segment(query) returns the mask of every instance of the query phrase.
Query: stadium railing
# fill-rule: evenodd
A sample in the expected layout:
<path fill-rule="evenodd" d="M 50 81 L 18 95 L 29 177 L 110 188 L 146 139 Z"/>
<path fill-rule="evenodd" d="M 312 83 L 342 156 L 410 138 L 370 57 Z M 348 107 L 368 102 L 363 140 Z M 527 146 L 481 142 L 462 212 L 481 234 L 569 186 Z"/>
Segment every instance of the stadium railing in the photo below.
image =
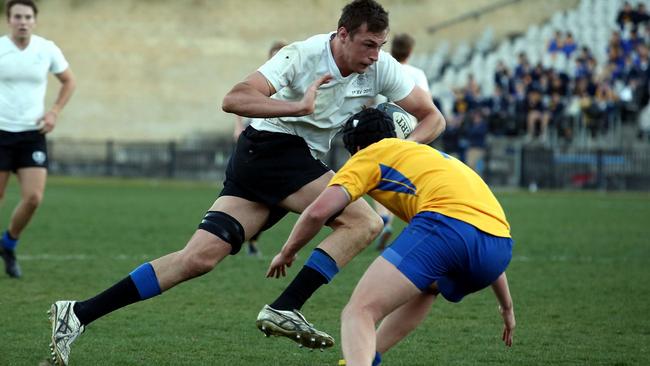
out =
<path fill-rule="evenodd" d="M 482 174 L 487 183 L 496 187 L 532 187 L 543 189 L 650 190 L 650 144 L 634 144 L 613 146 L 605 144 L 590 146 L 575 145 L 557 146 L 542 144 L 524 144 L 521 139 L 503 138 L 492 138 L 489 143 L 484 161 Z M 88 141 L 84 142 L 66 140 L 49 142 L 50 160 L 50 173 L 56 175 L 197 180 L 222 181 L 232 148 L 232 140 L 225 138 L 206 141 L 153 143 L 149 142 Z M 339 139 L 335 139 L 332 149 L 324 161 L 336 171 L 349 157 Z"/>

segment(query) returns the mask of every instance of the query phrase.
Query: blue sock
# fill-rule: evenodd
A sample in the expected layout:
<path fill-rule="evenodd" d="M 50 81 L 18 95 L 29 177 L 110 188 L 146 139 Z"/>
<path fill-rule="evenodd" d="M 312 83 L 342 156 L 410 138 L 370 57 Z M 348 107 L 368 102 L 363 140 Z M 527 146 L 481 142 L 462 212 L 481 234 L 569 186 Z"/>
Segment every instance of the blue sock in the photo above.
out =
<path fill-rule="evenodd" d="M 376 366 L 380 365 L 380 364 L 382 360 L 381 355 L 379 352 L 376 352 L 375 357 L 373 361 L 372 366 Z"/>
<path fill-rule="evenodd" d="M 13 251 L 16 247 L 18 243 L 18 239 L 15 239 L 11 237 L 8 230 L 6 230 L 3 235 L 2 238 L 2 247 L 5 249 Z"/>
<path fill-rule="evenodd" d="M 328 284 L 338 272 L 339 270 L 334 259 L 321 249 L 316 248 L 311 255 L 305 264 L 305 266 L 309 267 L 315 270 L 325 277 Z"/>
<path fill-rule="evenodd" d="M 129 274 L 138 291 L 141 301 L 161 294 L 161 290 L 154 270 L 151 264 L 147 262 L 138 267 Z"/>

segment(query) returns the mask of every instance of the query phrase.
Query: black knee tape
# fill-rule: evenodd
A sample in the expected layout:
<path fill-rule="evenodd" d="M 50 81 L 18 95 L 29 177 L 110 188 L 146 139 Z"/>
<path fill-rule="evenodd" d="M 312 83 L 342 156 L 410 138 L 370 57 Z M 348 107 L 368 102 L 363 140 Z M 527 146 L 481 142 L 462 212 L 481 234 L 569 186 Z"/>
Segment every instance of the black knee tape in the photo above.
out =
<path fill-rule="evenodd" d="M 239 252 L 244 241 L 245 237 L 243 226 L 233 217 L 223 212 L 217 211 L 208 211 L 197 228 L 210 232 L 231 245 L 232 247 L 230 254 L 233 255 Z"/>

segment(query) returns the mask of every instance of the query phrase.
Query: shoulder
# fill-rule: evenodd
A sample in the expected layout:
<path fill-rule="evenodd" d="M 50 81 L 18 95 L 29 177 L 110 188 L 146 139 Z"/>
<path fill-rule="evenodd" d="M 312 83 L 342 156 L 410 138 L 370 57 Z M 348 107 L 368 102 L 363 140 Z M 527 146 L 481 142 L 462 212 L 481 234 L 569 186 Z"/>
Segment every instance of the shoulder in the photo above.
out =
<path fill-rule="evenodd" d="M 44 49 L 49 51 L 54 50 L 59 50 L 58 46 L 52 41 L 43 37 L 35 35 L 32 35 L 32 37 L 30 41 L 31 42 L 40 49 Z"/>
<path fill-rule="evenodd" d="M 11 44 L 11 41 L 8 36 L 5 35 L 0 37 L 0 49 L 8 48 Z"/>
<path fill-rule="evenodd" d="M 320 60 L 326 49 L 327 41 L 330 35 L 324 34 L 316 35 L 301 41 L 294 42 L 286 46 L 275 55 L 280 56 L 284 55 L 287 59 L 292 58 L 294 62 L 305 63 L 309 63 L 312 61 Z"/>
<path fill-rule="evenodd" d="M 379 57 L 377 63 L 380 67 L 400 67 L 401 64 L 389 53 L 385 51 L 381 50 L 380 49 Z"/>
<path fill-rule="evenodd" d="M 330 35 L 328 34 L 319 34 L 308 38 L 302 41 L 295 42 L 286 47 L 296 50 L 301 53 L 306 54 L 310 54 L 314 53 L 319 54 L 323 51 L 328 44 L 328 42 Z"/>
<path fill-rule="evenodd" d="M 426 75 L 423 70 L 417 67 L 413 66 L 409 64 L 401 64 L 404 70 L 411 75 L 414 75 L 420 77 L 426 77 Z"/>

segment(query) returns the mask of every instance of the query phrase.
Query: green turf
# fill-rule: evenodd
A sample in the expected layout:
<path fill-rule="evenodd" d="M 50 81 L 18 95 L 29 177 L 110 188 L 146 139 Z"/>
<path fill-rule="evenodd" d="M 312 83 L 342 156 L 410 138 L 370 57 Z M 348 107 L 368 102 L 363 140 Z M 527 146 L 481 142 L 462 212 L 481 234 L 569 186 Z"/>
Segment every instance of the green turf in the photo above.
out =
<path fill-rule="evenodd" d="M 573 192 L 503 193 L 498 194 L 512 225 L 516 244 L 509 274 L 518 323 L 514 346 L 507 350 L 500 341 L 501 323 L 492 294 L 488 290 L 468 297 L 457 306 L 438 300 L 424 324 L 384 357 L 385 365 L 643 365 L 650 361 L 650 195 L 641 193 L 613 194 Z M 48 184 L 45 200 L 29 229 L 24 234 L 18 251 L 25 277 L 17 281 L 0 274 L 0 365 L 36 365 L 48 356 L 49 326 L 45 313 L 53 299 L 85 299 L 121 279 L 142 262 L 181 248 L 218 192 L 218 186 L 207 184 L 54 178 Z M 294 215 L 261 237 L 262 260 L 242 254 L 223 261 L 214 272 L 178 287 L 158 298 L 123 309 L 93 323 L 72 347 L 72 365 L 336 365 L 340 355 L 340 346 L 324 352 L 309 352 L 284 339 L 266 339 L 255 327 L 255 318 L 262 305 L 272 301 L 288 283 L 288 279 L 272 280 L 263 277 L 271 256 L 281 247 L 295 219 Z M 339 274 L 334 283 L 321 289 L 303 309 L 309 320 L 339 338 L 339 314 L 360 275 L 377 253 L 369 248 Z M 0 212 L 0 226 L 4 227 L 19 191 L 12 181 Z M 289 273 L 292 278 L 309 253 L 305 250 Z"/>

